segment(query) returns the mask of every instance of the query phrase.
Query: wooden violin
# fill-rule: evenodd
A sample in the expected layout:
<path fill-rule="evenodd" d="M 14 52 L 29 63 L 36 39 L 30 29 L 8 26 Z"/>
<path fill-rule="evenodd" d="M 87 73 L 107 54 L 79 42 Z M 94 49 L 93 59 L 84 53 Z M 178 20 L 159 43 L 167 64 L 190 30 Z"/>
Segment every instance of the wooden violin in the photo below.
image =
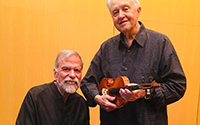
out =
<path fill-rule="evenodd" d="M 118 77 L 114 79 L 112 78 L 103 78 L 100 83 L 99 88 L 99 90 L 100 94 L 105 95 L 117 96 L 116 97 L 116 98 L 114 102 L 117 106 L 121 106 L 126 104 L 127 102 L 120 96 L 119 91 L 121 89 L 127 89 L 131 91 L 133 90 L 142 89 L 144 90 L 147 89 L 160 87 L 160 84 L 159 84 L 154 81 L 150 83 L 144 83 L 131 86 L 125 86 L 126 84 L 130 84 L 130 83 L 129 79 L 125 76 L 118 76 Z"/>

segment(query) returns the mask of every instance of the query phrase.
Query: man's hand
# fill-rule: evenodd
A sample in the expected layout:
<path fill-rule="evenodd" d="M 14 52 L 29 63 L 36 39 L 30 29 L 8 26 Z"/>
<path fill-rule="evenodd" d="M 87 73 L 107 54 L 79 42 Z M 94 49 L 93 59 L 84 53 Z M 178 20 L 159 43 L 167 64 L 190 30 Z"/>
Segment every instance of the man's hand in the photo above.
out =
<path fill-rule="evenodd" d="M 140 90 L 135 90 L 131 91 L 127 89 L 120 89 L 120 91 L 119 92 L 122 98 L 127 101 L 134 101 L 140 98 L 143 98 L 145 95 L 145 90 L 142 90 L 138 89 Z M 129 86 L 134 85 L 136 84 L 128 84 L 125 86 Z"/>
<path fill-rule="evenodd" d="M 114 101 L 116 97 L 111 96 L 107 95 L 96 95 L 94 98 L 94 99 L 97 103 L 98 105 L 99 103 L 100 107 L 108 112 L 115 110 L 117 108 L 118 108 L 116 104 L 112 103 L 112 101 Z"/>

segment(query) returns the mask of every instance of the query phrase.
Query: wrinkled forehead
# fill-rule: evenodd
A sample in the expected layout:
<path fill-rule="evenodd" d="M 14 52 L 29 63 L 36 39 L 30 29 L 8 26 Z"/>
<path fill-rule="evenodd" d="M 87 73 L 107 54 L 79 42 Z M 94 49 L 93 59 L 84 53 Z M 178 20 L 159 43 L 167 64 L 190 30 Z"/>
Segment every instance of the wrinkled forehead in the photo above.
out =
<path fill-rule="evenodd" d="M 59 64 L 58 67 L 61 66 L 61 67 L 64 66 L 72 66 L 77 67 L 81 69 L 82 69 L 82 65 L 81 60 L 78 55 L 72 54 L 74 55 L 71 55 L 67 57 L 65 55 L 61 56 L 59 60 Z"/>
<path fill-rule="evenodd" d="M 110 11 L 117 8 L 121 8 L 125 6 L 133 6 L 132 0 L 110 0 L 109 9 Z"/>

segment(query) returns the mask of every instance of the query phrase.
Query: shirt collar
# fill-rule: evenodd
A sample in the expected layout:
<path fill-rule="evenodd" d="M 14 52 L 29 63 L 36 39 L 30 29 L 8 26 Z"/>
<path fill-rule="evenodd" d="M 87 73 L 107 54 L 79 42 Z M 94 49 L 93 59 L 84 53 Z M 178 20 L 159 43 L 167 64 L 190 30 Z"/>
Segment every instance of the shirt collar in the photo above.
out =
<path fill-rule="evenodd" d="M 139 21 L 140 26 L 141 25 L 140 29 L 135 38 L 136 42 L 142 47 L 143 47 L 146 41 L 147 37 L 145 30 L 146 29 L 142 23 L 142 22 Z"/>
<path fill-rule="evenodd" d="M 147 36 L 145 32 L 145 28 L 146 29 L 142 23 L 142 22 L 139 21 L 139 23 L 141 26 L 138 33 L 137 34 L 134 40 L 136 43 L 142 47 L 143 47 L 146 41 Z M 128 46 L 125 44 L 124 35 L 123 33 L 120 33 L 120 41 L 121 41 L 119 45 L 122 43 L 123 45 Z"/>

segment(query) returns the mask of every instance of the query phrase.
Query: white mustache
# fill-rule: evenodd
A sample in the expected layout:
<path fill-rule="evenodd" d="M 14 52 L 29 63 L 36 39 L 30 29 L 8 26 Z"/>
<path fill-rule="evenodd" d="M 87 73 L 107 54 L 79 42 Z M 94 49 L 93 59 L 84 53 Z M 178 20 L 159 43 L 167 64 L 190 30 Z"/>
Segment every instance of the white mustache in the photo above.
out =
<path fill-rule="evenodd" d="M 65 82 L 73 84 L 75 83 L 75 84 L 79 85 L 79 81 L 78 78 L 74 77 L 76 78 L 73 79 L 69 77 L 67 77 L 62 81 Z"/>

